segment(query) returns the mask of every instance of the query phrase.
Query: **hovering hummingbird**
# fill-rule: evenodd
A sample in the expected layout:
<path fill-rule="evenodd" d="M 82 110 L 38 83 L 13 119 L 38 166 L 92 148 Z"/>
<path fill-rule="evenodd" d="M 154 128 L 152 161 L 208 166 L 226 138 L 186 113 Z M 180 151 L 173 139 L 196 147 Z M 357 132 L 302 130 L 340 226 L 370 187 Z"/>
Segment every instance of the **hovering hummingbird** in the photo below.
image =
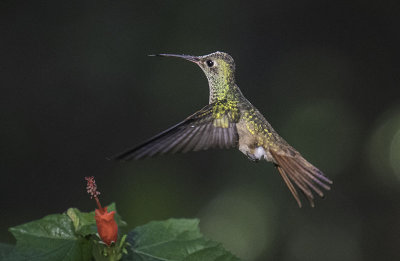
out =
<path fill-rule="evenodd" d="M 244 96 L 235 82 L 235 64 L 233 58 L 226 53 L 216 52 L 202 56 L 196 56 L 169 54 L 159 54 L 153 56 L 161 56 L 182 58 L 195 63 L 202 69 L 208 80 L 210 93 L 209 98 L 209 104 L 177 124 L 155 136 L 138 146 L 130 149 L 116 156 L 115 159 L 122 160 L 139 159 L 160 154 L 205 150 L 211 148 L 237 148 L 251 160 L 256 162 L 263 159 L 274 164 L 300 207 L 303 206 L 293 182 L 298 187 L 308 200 L 311 206 L 314 207 L 314 197 L 313 192 L 322 197 L 324 196 L 322 189 L 329 190 L 332 183 L 321 171 L 306 160 L 275 131 L 264 117 Z"/>

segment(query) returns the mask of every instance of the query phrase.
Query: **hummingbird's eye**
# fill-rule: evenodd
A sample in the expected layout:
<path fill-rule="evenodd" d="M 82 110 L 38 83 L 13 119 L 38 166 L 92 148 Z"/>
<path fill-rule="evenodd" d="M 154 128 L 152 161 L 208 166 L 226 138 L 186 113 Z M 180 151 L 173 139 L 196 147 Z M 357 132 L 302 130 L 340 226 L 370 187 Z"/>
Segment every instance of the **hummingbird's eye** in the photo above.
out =
<path fill-rule="evenodd" d="M 211 60 L 207 60 L 206 62 L 208 66 L 208 67 L 212 67 L 214 64 L 215 63 Z"/>

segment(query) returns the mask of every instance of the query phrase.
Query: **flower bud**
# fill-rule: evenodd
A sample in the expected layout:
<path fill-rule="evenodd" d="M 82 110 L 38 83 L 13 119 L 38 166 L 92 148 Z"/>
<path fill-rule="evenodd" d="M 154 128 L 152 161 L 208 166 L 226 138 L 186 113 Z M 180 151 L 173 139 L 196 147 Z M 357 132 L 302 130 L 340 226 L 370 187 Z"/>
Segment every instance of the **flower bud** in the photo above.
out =
<path fill-rule="evenodd" d="M 101 239 L 105 244 L 109 246 L 112 242 L 116 242 L 118 237 L 118 227 L 116 222 L 114 218 L 115 212 L 116 211 L 107 212 L 107 207 L 102 208 L 104 209 L 96 209 L 95 212 L 95 217 L 98 233 Z"/>

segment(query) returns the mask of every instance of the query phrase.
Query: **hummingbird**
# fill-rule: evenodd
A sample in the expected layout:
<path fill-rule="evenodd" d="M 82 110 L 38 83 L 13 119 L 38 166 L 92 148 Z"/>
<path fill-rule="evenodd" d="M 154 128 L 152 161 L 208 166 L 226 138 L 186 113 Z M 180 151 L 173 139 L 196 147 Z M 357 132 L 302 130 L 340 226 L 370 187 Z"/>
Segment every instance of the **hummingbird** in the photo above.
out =
<path fill-rule="evenodd" d="M 265 160 L 274 164 L 296 201 L 299 207 L 303 207 L 299 196 L 298 188 L 308 201 L 310 205 L 314 208 L 314 193 L 323 198 L 325 190 L 330 190 L 331 180 L 323 174 L 320 170 L 310 163 L 295 149 L 291 146 L 276 132 L 265 118 L 244 96 L 235 81 L 235 62 L 229 54 L 222 52 L 215 52 L 204 56 L 198 56 L 171 54 L 159 54 L 150 56 L 175 57 L 185 59 L 198 65 L 205 74 L 209 85 L 209 104 L 182 121 L 146 141 L 140 145 L 129 149 L 113 158 L 120 160 L 127 160 L 151 157 L 161 154 L 205 150 L 213 148 L 237 148 L 252 161 L 257 162 L 261 160 Z"/>

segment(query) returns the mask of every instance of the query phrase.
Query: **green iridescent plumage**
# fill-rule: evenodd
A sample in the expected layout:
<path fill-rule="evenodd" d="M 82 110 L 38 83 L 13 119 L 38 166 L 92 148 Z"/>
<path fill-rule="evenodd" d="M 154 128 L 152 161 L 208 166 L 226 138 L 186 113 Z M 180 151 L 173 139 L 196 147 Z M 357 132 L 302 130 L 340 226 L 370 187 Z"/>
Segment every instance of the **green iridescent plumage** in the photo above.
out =
<path fill-rule="evenodd" d="M 210 93 L 209 104 L 200 110 L 176 125 L 157 135 L 140 145 L 118 155 L 115 159 L 128 160 L 154 156 L 159 154 L 203 150 L 211 148 L 229 148 L 236 147 L 252 161 L 257 161 L 263 159 L 274 163 L 289 189 L 300 207 L 302 205 L 296 188 L 293 183 L 299 188 L 309 201 L 311 206 L 314 206 L 314 193 L 323 196 L 322 189 L 329 190 L 332 183 L 322 172 L 303 158 L 299 153 L 277 134 L 265 118 L 243 95 L 235 82 L 235 64 L 231 56 L 222 52 L 217 52 L 204 56 L 193 56 L 169 54 L 163 54 L 157 55 L 183 58 L 197 64 L 204 72 L 208 80 Z"/>

